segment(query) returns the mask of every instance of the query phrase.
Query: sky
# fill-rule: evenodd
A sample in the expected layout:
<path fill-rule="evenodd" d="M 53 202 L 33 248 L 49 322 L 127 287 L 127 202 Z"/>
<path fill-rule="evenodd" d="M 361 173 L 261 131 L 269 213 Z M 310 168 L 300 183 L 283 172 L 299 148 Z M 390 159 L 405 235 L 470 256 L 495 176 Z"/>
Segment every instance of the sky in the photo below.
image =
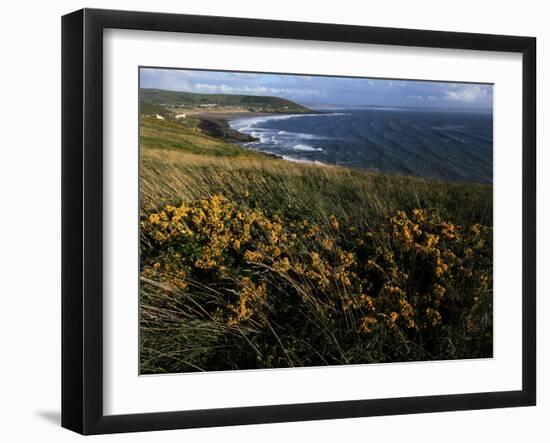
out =
<path fill-rule="evenodd" d="M 477 84 L 386 79 L 354 78 L 319 76 L 272 74 L 190 70 L 142 68 L 140 72 L 140 87 L 200 93 L 218 93 L 275 96 L 285 98 L 307 106 L 340 106 L 345 107 L 376 106 L 491 110 L 493 101 L 493 86 L 486 84 Z"/>

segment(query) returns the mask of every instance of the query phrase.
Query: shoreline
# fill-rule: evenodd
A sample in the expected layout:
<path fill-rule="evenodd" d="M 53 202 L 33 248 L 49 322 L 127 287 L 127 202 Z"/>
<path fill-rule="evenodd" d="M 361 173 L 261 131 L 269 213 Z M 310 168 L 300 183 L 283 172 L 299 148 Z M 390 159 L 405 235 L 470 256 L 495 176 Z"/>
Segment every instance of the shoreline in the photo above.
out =
<path fill-rule="evenodd" d="M 219 116 L 213 118 L 209 116 L 207 117 L 201 117 L 195 116 L 199 120 L 198 127 L 204 134 L 218 139 L 225 142 L 234 143 L 245 143 L 259 140 L 257 138 L 240 132 L 232 128 L 229 123 L 229 118 L 226 118 Z"/>
<path fill-rule="evenodd" d="M 214 112 L 192 113 L 188 115 L 199 120 L 198 126 L 205 134 L 219 139 L 225 142 L 236 143 L 246 143 L 260 140 L 248 134 L 243 133 L 231 127 L 228 121 L 238 118 L 249 118 L 283 114 L 285 113 L 264 113 L 245 111 L 237 112 Z"/>
<path fill-rule="evenodd" d="M 270 113 L 248 112 L 244 111 L 242 112 L 212 112 L 192 114 L 189 116 L 199 120 L 199 128 L 207 135 L 218 139 L 225 142 L 235 144 L 241 148 L 246 149 L 265 156 L 292 163 L 296 163 L 315 166 L 328 166 L 341 168 L 356 169 L 372 173 L 382 173 L 378 170 L 371 170 L 358 168 L 348 167 L 331 163 L 325 163 L 318 160 L 312 160 L 286 155 L 277 154 L 260 150 L 245 148 L 242 143 L 256 142 L 261 139 L 241 132 L 231 127 L 229 121 L 233 119 L 242 118 L 249 118 L 278 115 L 296 115 L 319 114 L 315 112 L 309 113 L 298 113 L 290 112 Z"/>
<path fill-rule="evenodd" d="M 205 135 L 212 137 L 224 142 L 233 144 L 242 149 L 245 149 L 270 158 L 292 163 L 296 163 L 314 166 L 328 166 L 362 171 L 375 174 L 388 175 L 409 176 L 437 182 L 442 182 L 458 184 L 472 184 L 493 186 L 492 182 L 485 182 L 454 180 L 449 180 L 399 173 L 392 174 L 376 168 L 369 169 L 358 167 L 339 165 L 335 163 L 327 163 L 316 160 L 312 160 L 273 153 L 245 147 L 242 144 L 259 141 L 260 139 L 232 128 L 229 122 L 234 119 L 241 118 L 250 118 L 267 116 L 288 115 L 296 115 L 319 114 L 314 112 L 310 113 L 281 112 L 275 113 L 265 113 L 244 111 L 242 112 L 208 112 L 188 115 L 199 120 L 198 126 Z"/>
<path fill-rule="evenodd" d="M 278 115 L 283 113 L 252 112 L 252 111 L 213 111 L 209 112 L 193 112 L 186 114 L 190 117 L 201 119 L 224 120 L 228 120 L 243 117 L 265 116 L 268 115 Z"/>
<path fill-rule="evenodd" d="M 264 113 L 246 112 L 228 112 L 192 114 L 189 116 L 199 120 L 198 128 L 206 135 L 217 139 L 224 142 L 234 144 L 242 149 L 247 149 L 241 144 L 258 141 L 259 139 L 250 135 L 241 132 L 231 127 L 229 121 L 236 118 L 244 117 L 252 118 L 275 114 L 277 113 Z M 267 157 L 274 158 L 281 160 L 285 160 L 281 155 L 255 150 L 250 150 Z"/>
<path fill-rule="evenodd" d="M 207 135 L 218 139 L 222 141 L 239 145 L 245 143 L 256 142 L 260 140 L 259 138 L 246 134 L 235 129 L 228 123 L 232 120 L 240 118 L 248 118 L 283 115 L 294 115 L 311 114 L 307 112 L 300 113 L 292 112 L 253 112 L 245 111 L 241 112 L 208 112 L 188 115 L 199 120 L 198 127 Z M 293 162 L 317 164 L 325 164 L 317 161 L 311 161 L 298 158 L 294 158 L 282 155 L 251 149 L 255 152 L 282 160 Z"/>

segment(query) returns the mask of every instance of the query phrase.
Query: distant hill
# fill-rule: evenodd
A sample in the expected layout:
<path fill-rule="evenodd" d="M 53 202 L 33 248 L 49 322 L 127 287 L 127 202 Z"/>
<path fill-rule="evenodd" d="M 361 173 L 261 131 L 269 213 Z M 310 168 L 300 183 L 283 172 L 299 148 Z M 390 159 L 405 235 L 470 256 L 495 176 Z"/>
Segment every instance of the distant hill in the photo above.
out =
<path fill-rule="evenodd" d="M 277 97 L 267 96 L 239 95 L 227 94 L 203 94 L 155 89 L 142 88 L 140 91 L 140 99 L 143 104 L 158 106 L 183 106 L 196 107 L 225 106 L 242 107 L 254 111 L 277 112 L 288 112 L 299 113 L 314 112 L 307 108 L 289 100 Z"/>

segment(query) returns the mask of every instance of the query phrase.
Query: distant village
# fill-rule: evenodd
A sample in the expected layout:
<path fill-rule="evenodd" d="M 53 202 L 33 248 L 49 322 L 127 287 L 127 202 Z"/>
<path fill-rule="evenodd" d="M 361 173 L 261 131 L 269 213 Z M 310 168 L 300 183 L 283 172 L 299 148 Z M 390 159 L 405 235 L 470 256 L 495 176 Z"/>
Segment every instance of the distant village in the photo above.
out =
<path fill-rule="evenodd" d="M 272 112 L 275 108 L 268 106 L 254 106 L 222 105 L 215 103 L 189 104 L 173 104 L 159 103 L 157 106 L 161 107 L 170 112 L 170 117 L 171 117 L 177 120 L 184 119 L 190 114 L 199 113 L 200 108 L 206 112 L 222 110 L 229 112 L 234 112 L 236 111 L 241 112 L 245 111 L 250 112 Z M 165 120 L 164 116 L 158 113 L 154 116 L 159 120 Z M 276 109 L 288 110 L 288 106 L 285 105 Z M 189 113 L 181 112 L 187 110 Z"/>
<path fill-rule="evenodd" d="M 231 109 L 239 108 L 254 112 L 266 111 L 274 109 L 273 107 L 265 106 L 266 105 L 258 106 L 251 105 L 249 106 L 227 105 L 222 105 L 215 103 L 205 103 L 197 105 L 193 104 L 192 105 L 182 104 L 172 105 L 174 104 L 158 104 L 158 106 L 164 107 L 168 109 L 183 109 L 208 108 Z M 281 107 L 276 109 L 281 109 L 288 110 L 288 106 L 286 105 Z"/>

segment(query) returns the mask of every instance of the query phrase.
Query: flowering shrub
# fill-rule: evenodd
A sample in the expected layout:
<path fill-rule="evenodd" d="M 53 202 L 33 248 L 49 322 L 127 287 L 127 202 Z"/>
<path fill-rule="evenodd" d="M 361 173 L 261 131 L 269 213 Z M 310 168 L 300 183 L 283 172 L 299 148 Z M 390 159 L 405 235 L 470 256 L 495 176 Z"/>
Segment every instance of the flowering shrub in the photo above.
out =
<path fill-rule="evenodd" d="M 288 220 L 217 195 L 179 206 L 169 206 L 141 217 L 142 357 L 154 370 L 175 371 L 234 369 L 455 358 L 487 357 L 492 355 L 492 229 L 483 225 L 459 226 L 441 218 L 436 211 L 422 209 L 395 212 L 385 223 L 366 230 L 346 225 L 331 214 L 324 224 L 294 219 Z M 152 349 L 161 340 L 188 350 L 186 356 L 171 357 L 167 352 L 157 353 Z"/>

